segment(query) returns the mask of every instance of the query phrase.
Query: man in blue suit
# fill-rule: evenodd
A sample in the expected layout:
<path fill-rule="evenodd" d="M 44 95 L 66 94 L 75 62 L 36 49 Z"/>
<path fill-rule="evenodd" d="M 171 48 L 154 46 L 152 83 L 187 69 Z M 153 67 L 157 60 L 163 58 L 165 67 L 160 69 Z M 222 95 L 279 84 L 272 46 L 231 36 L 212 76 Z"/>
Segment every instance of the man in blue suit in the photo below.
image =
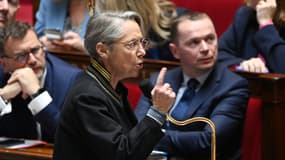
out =
<path fill-rule="evenodd" d="M 205 13 L 187 12 L 178 17 L 174 22 L 171 31 L 171 42 L 169 46 L 172 53 L 176 58 L 180 60 L 181 67 L 176 68 L 168 71 L 165 77 L 165 82 L 170 84 L 177 95 L 176 100 L 172 108 L 168 113 L 175 118 L 174 112 L 177 112 L 179 102 L 187 87 L 186 85 L 189 79 L 196 79 L 199 83 L 195 90 L 195 95 L 187 106 L 183 106 L 185 111 L 178 114 L 184 120 L 195 117 L 205 117 L 210 119 L 214 123 L 216 128 L 217 148 L 217 159 L 222 160 L 235 160 L 240 159 L 240 150 L 243 125 L 248 99 L 248 85 L 247 81 L 229 70 L 224 66 L 216 62 L 218 54 L 217 47 L 217 35 L 212 21 Z M 169 122 L 165 127 L 165 135 L 155 149 L 166 152 L 171 158 L 203 160 L 209 160 L 211 151 L 211 130 L 209 126 L 201 122 L 190 124 L 186 126 L 177 126 Z M 136 110 L 136 115 L 140 121 L 151 105 L 151 100 L 142 95 Z M 153 84 L 157 76 L 155 73 L 150 79 Z"/>
<path fill-rule="evenodd" d="M 13 22 L 0 29 L 0 88 L 0 136 L 12 137 L 16 138 L 39 139 L 49 142 L 53 142 L 55 132 L 58 122 L 61 110 L 65 97 L 77 76 L 80 74 L 81 70 L 72 66 L 61 60 L 45 52 L 42 45 L 33 29 L 28 23 L 22 22 Z"/>

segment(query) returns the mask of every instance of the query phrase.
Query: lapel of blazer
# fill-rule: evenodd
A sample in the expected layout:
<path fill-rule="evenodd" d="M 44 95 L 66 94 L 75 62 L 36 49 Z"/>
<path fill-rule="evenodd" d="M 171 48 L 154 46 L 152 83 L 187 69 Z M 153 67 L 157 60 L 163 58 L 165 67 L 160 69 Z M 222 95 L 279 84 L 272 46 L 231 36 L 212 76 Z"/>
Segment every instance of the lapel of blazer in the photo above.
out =
<path fill-rule="evenodd" d="M 196 94 L 187 110 L 186 117 L 191 118 L 189 117 L 194 117 L 198 109 L 202 109 L 204 102 L 210 99 L 209 97 L 213 97 L 215 93 L 215 89 L 219 84 L 221 75 L 220 74 L 218 66 L 217 65 L 213 68 L 215 69 L 210 73 L 208 77 L 204 83 Z M 207 109 L 209 107 L 207 107 L 203 109 Z"/>
<path fill-rule="evenodd" d="M 45 53 L 46 55 L 46 73 L 45 82 L 43 87 L 49 92 L 52 97 L 56 97 L 61 95 L 61 91 L 55 92 L 54 91 L 57 86 L 58 88 L 57 84 L 54 83 L 55 78 L 54 75 L 56 74 L 57 70 L 58 69 L 53 68 L 53 64 L 50 63 L 53 63 L 51 59 L 49 58 L 51 58 L 47 52 Z"/>

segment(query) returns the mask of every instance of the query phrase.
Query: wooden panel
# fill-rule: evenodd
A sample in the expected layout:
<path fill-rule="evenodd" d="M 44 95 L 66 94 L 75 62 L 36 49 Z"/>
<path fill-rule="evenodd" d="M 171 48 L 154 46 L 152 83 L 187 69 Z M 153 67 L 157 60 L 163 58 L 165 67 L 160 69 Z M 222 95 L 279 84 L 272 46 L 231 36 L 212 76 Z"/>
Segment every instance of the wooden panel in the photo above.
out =
<path fill-rule="evenodd" d="M 53 145 L 51 144 L 46 144 L 48 145 L 43 145 L 29 148 L 23 149 L 8 149 L 0 148 L 0 159 L 3 160 L 52 160 L 53 150 Z"/>
<path fill-rule="evenodd" d="M 262 110 L 262 143 L 261 141 L 262 147 L 262 160 L 284 160 L 285 158 L 284 150 L 285 144 L 285 136 L 284 138 L 285 132 L 285 74 L 276 74 L 272 73 L 268 74 L 262 74 L 243 72 L 235 72 L 248 79 L 249 83 L 250 91 L 251 96 L 259 98 L 263 101 Z"/>
<path fill-rule="evenodd" d="M 147 59 L 144 59 L 144 66 L 142 70 L 140 72 L 138 77 L 129 79 L 126 81 L 137 82 L 144 79 L 149 77 L 153 72 L 157 72 L 158 71 L 163 67 L 167 67 L 169 69 L 178 66 L 179 64 L 178 62 L 159 60 Z M 66 61 L 79 67 L 84 69 L 86 68 L 90 61 L 89 55 L 81 53 L 77 51 L 70 51 L 64 50 L 66 51 L 60 50 L 49 50 L 47 51 Z"/>

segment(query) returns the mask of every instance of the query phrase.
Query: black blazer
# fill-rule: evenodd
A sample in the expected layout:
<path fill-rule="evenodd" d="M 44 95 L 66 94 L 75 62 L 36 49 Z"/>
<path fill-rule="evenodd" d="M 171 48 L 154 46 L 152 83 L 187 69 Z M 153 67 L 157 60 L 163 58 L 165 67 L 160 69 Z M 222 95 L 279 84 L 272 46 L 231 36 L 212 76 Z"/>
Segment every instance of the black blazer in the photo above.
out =
<path fill-rule="evenodd" d="M 119 83 L 115 92 L 105 78 L 93 70 L 82 74 L 71 91 L 64 105 L 60 123 L 57 131 L 54 152 L 54 159 L 61 160 L 138 160 L 145 160 L 155 145 L 163 135 L 160 127 L 158 123 L 149 117 L 146 117 L 138 124 L 134 114 L 131 109 L 127 99 L 127 89 Z"/>

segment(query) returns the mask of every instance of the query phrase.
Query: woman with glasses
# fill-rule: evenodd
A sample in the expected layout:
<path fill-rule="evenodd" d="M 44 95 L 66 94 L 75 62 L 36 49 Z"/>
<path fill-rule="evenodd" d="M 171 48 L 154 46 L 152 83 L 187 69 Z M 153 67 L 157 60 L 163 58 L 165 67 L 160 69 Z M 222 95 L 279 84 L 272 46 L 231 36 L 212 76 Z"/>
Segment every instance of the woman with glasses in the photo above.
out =
<path fill-rule="evenodd" d="M 172 55 L 168 47 L 169 43 L 170 28 L 173 20 L 176 16 L 180 14 L 186 10 L 185 8 L 177 8 L 172 1 L 168 0 L 97 0 L 93 3 L 95 3 L 95 12 L 98 13 L 106 11 L 128 11 L 126 10 L 134 11 L 140 14 L 144 22 L 142 29 L 146 35 L 146 37 L 150 39 L 150 46 L 147 50 L 146 58 L 165 60 L 178 61 Z"/>
<path fill-rule="evenodd" d="M 141 31 L 142 21 L 140 16 L 134 12 L 128 11 L 126 12 L 108 12 L 92 17 L 89 21 L 85 38 L 85 48 L 91 56 L 91 62 L 85 73 L 81 75 L 72 89 L 64 104 L 60 122 L 57 132 L 54 150 L 54 159 L 59 160 L 76 160 L 80 159 L 89 160 L 144 160 L 149 155 L 153 148 L 163 135 L 161 128 L 166 119 L 165 115 L 175 99 L 175 95 L 169 84 L 165 84 L 163 81 L 166 68 L 162 69 L 152 92 L 153 107 L 150 108 L 147 114 L 139 124 L 127 100 L 127 89 L 122 85 L 121 81 L 127 78 L 136 77 L 143 66 L 143 58 L 145 54 L 145 50 L 148 46 L 148 40 L 144 38 L 143 34 Z"/>

